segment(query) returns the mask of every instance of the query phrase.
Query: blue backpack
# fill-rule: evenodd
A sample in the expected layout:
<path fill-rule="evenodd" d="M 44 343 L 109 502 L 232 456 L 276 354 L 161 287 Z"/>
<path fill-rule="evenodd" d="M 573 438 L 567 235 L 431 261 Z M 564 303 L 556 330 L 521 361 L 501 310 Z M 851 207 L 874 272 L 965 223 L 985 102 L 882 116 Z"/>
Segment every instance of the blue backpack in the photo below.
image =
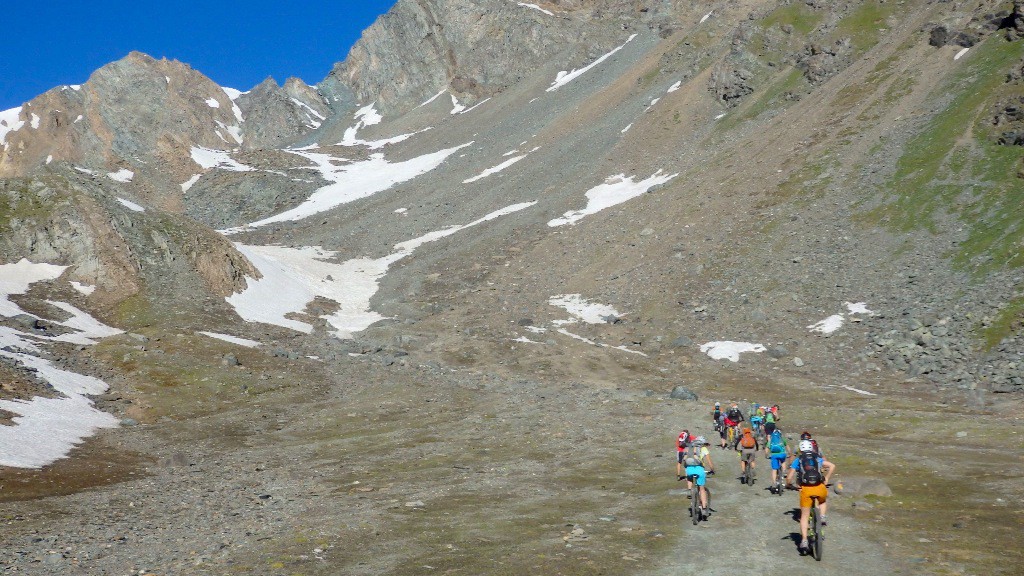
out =
<path fill-rule="evenodd" d="M 778 430 L 772 433 L 770 440 L 769 447 L 770 453 L 774 455 L 779 454 L 785 455 L 785 444 L 782 435 Z"/>

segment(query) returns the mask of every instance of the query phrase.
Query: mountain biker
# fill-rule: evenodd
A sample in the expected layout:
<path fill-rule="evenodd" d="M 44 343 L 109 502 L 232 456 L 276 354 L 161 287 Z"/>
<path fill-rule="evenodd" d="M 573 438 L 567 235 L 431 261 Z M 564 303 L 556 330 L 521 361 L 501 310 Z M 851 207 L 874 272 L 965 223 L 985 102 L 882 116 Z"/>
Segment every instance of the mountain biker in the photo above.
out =
<path fill-rule="evenodd" d="M 824 458 L 823 454 L 816 440 L 813 439 L 811 433 L 808 431 L 802 431 L 800 438 L 801 441 L 806 440 L 810 441 L 813 447 L 813 451 L 815 452 L 817 456 Z"/>
<path fill-rule="evenodd" d="M 707 473 L 714 473 L 714 466 L 710 456 L 710 452 L 707 447 L 708 442 L 703 436 L 699 436 L 688 445 L 683 458 L 685 466 L 685 474 L 687 479 L 688 489 L 692 489 L 693 482 L 689 479 L 693 478 L 700 491 L 700 504 L 702 511 L 708 507 L 708 493 L 706 485 Z"/>
<path fill-rule="evenodd" d="M 787 485 L 792 486 L 793 479 L 799 469 L 801 473 L 799 502 L 801 514 L 800 519 L 801 541 L 799 547 L 802 551 L 808 549 L 808 520 L 813 498 L 818 498 L 822 524 L 825 525 L 825 516 L 827 509 L 827 486 L 836 466 L 816 453 L 811 440 L 801 440 L 799 444 L 799 454 L 794 459 L 787 477 Z"/>
<path fill-rule="evenodd" d="M 722 414 L 721 406 L 719 402 L 715 402 L 714 409 L 711 414 L 714 428 L 717 432 L 720 422 L 720 418 Z"/>
<path fill-rule="evenodd" d="M 690 434 L 689 431 L 684 429 L 679 435 L 677 439 L 677 480 L 681 480 L 685 477 L 682 474 L 683 455 L 687 446 L 693 439 Z"/>
<path fill-rule="evenodd" d="M 764 416 L 764 428 L 766 436 L 770 436 L 776 429 L 777 417 L 776 413 L 769 409 L 765 411 Z M 777 405 L 774 406 L 777 408 Z"/>
<path fill-rule="evenodd" d="M 733 402 L 729 409 L 726 411 L 725 418 L 725 424 L 727 428 L 732 428 L 734 436 L 733 444 L 732 448 L 735 449 L 736 437 L 735 430 L 745 419 L 743 414 L 739 408 L 737 403 Z"/>
<path fill-rule="evenodd" d="M 789 447 L 788 442 L 783 436 L 781 430 L 775 429 L 768 438 L 764 448 L 765 456 L 770 459 L 772 472 L 772 492 L 776 491 L 775 486 L 785 467 L 785 463 L 789 455 Z"/>
<path fill-rule="evenodd" d="M 756 453 L 760 448 L 760 444 L 753 434 L 751 428 L 745 427 L 741 436 L 737 441 L 737 448 L 740 453 L 741 465 L 741 483 L 745 481 L 744 475 L 748 466 L 750 466 L 752 471 L 755 467 L 756 461 Z"/>
<path fill-rule="evenodd" d="M 764 411 L 762 407 L 755 405 L 756 406 L 755 410 L 751 412 L 750 421 L 751 426 L 755 435 L 760 435 L 762 428 L 762 424 L 764 420 Z"/>

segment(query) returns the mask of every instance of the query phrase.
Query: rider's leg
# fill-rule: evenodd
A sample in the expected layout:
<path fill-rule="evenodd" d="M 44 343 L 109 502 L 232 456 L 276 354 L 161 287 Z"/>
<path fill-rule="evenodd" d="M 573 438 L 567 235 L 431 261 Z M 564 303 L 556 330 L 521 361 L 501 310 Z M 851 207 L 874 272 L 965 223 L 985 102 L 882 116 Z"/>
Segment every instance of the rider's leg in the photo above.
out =
<path fill-rule="evenodd" d="M 800 526 L 801 540 L 806 542 L 807 538 L 809 521 L 809 515 L 810 507 L 801 507 Z"/>

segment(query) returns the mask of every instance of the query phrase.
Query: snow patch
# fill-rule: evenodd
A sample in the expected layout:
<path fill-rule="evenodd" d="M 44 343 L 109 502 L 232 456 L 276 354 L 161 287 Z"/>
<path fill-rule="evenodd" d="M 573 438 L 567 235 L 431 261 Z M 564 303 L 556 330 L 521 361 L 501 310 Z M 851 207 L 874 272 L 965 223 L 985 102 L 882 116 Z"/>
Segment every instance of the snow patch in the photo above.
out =
<path fill-rule="evenodd" d="M 23 333 L 12 328 L 0 326 L 0 355 L 24 367 L 46 382 L 61 396 L 57 398 L 34 398 L 30 400 L 0 400 L 0 409 L 14 414 L 11 426 L 0 426 L 0 465 L 24 468 L 39 468 L 66 456 L 73 448 L 97 429 L 115 427 L 118 421 L 109 414 L 95 409 L 85 395 L 102 393 L 108 388 L 102 380 L 57 368 L 48 361 L 32 354 L 42 352 L 30 338 L 93 345 L 93 339 L 121 332 L 101 323 L 69 304 L 50 301 L 52 305 L 72 315 L 70 319 L 55 323 L 77 331 L 51 338 Z M 57 279 L 67 267 L 47 264 L 35 264 L 23 259 L 17 263 L 0 265 L 0 315 L 9 316 L 25 313 L 7 299 L 11 294 L 24 294 L 32 283 Z"/>
<path fill-rule="evenodd" d="M 546 91 L 553 92 L 597 66 L 623 48 L 638 35 L 633 34 L 621 45 L 610 52 L 602 56 L 586 67 L 569 72 L 565 71 L 560 71 L 557 75 L 555 80 L 552 84 Z"/>
<path fill-rule="evenodd" d="M 191 156 L 192 160 L 205 169 L 216 168 L 220 168 L 225 170 L 242 172 L 255 170 L 253 168 L 242 164 L 232 159 L 227 151 L 209 149 L 202 147 L 191 147 Z"/>
<path fill-rule="evenodd" d="M 464 184 L 468 184 L 487 177 L 503 170 L 525 158 L 531 153 L 539 149 L 539 147 L 536 147 L 532 150 L 524 154 L 510 158 L 507 160 L 493 167 L 486 169 L 476 176 L 463 181 Z"/>
<path fill-rule="evenodd" d="M 107 172 L 107 176 L 112 180 L 123 183 L 130 183 L 134 176 L 134 172 L 130 170 L 122 168 L 116 172 L 108 173 Z"/>
<path fill-rule="evenodd" d="M 204 101 L 209 107 L 214 108 L 219 108 L 220 106 L 219 102 L 214 98 L 213 99 L 212 97 Z"/>
<path fill-rule="evenodd" d="M 562 308 L 576 318 L 590 324 L 603 324 L 607 322 L 606 317 L 619 317 L 620 313 L 612 306 L 590 302 L 579 294 L 565 294 L 551 297 L 548 302 L 550 305 Z"/>
<path fill-rule="evenodd" d="M 373 154 L 365 161 L 351 162 L 325 154 L 290 150 L 294 154 L 304 157 L 314 163 L 313 169 L 319 171 L 324 179 L 332 183 L 317 190 L 305 201 L 296 207 L 276 215 L 248 224 L 249 229 L 276 222 L 296 221 L 372 195 L 431 171 L 439 166 L 453 153 L 472 144 L 470 143 L 396 163 L 389 163 L 382 154 Z M 241 229 L 230 229 L 221 232 L 229 235 Z M 340 166 L 334 165 L 335 161 L 347 163 Z"/>
<path fill-rule="evenodd" d="M 704 344 L 700 346 L 700 351 L 706 354 L 713 359 L 717 360 L 726 359 L 733 362 L 739 362 L 739 354 L 743 353 L 752 352 L 757 353 L 766 351 L 766 347 L 761 344 L 743 342 L 727 341 L 718 341 Z"/>
<path fill-rule="evenodd" d="M 183 192 L 187 192 L 200 178 L 201 174 L 194 175 L 188 180 L 180 185 Z"/>
<path fill-rule="evenodd" d="M 461 114 L 463 112 L 467 110 L 466 106 L 460 104 L 457 98 L 452 94 L 451 97 L 453 108 L 450 112 L 451 115 Z"/>
<path fill-rule="evenodd" d="M 136 212 L 144 212 L 145 210 L 143 207 L 128 200 L 123 198 L 118 197 L 117 201 L 129 209 Z"/>
<path fill-rule="evenodd" d="M 710 11 L 706 14 L 700 19 L 699 23 L 702 23 L 709 19 L 713 13 L 713 9 L 712 11 Z"/>
<path fill-rule="evenodd" d="M 249 348 L 254 348 L 260 346 L 260 342 L 248 339 L 233 336 L 214 332 L 200 331 L 199 334 Z"/>
<path fill-rule="evenodd" d="M 92 294 L 95 290 L 96 286 L 87 285 L 80 283 L 76 281 L 71 281 L 70 283 L 75 290 L 82 294 L 87 296 Z"/>
<path fill-rule="evenodd" d="M 554 16 L 554 13 L 539 6 L 534 4 L 519 2 L 517 4 L 520 6 L 536 10 L 548 15 Z"/>
<path fill-rule="evenodd" d="M 643 194 L 653 187 L 668 182 L 679 174 L 664 175 L 660 170 L 648 178 L 638 182 L 634 182 L 634 176 L 627 177 L 623 174 L 609 177 L 604 183 L 589 190 L 585 195 L 588 200 L 587 206 L 581 210 L 565 212 L 562 217 L 554 219 L 548 222 L 548 227 L 555 227 L 575 223 L 586 216 L 625 202 Z"/>
<path fill-rule="evenodd" d="M 954 57 L 954 61 L 958 60 L 966 54 L 969 50 L 970 49 L 966 47 L 957 52 L 957 53 Z"/>
<path fill-rule="evenodd" d="M 8 133 L 19 131 L 24 126 L 25 122 L 19 119 L 23 107 L 17 107 L 0 112 L 0 144 L 6 144 L 6 137 Z"/>
<path fill-rule="evenodd" d="M 433 96 L 419 105 L 417 108 L 425 106 L 433 102 L 434 101 L 446 92 L 447 92 L 447 88 L 443 89 Z"/>
<path fill-rule="evenodd" d="M 31 113 L 31 120 L 30 124 L 32 129 L 38 129 L 40 125 L 40 118 L 37 114 L 33 113 Z"/>
<path fill-rule="evenodd" d="M 682 82 L 681 80 L 676 82 L 673 85 L 668 88 L 667 93 L 671 93 L 677 91 L 681 86 Z"/>
<path fill-rule="evenodd" d="M 351 338 L 352 334 L 365 329 L 385 317 L 370 309 L 370 301 L 378 289 L 378 283 L 392 264 L 410 255 L 418 247 L 496 218 L 533 206 L 536 201 L 512 205 L 494 212 L 466 225 L 453 226 L 395 245 L 392 254 L 379 258 L 358 258 L 339 263 L 328 262 L 337 254 L 318 247 L 249 246 L 236 244 L 239 251 L 249 259 L 262 275 L 260 279 L 246 278 L 247 289 L 225 299 L 245 321 L 273 324 L 306 333 L 312 332 L 312 324 L 288 317 L 300 313 L 318 296 L 338 302 L 339 308 L 333 314 L 322 316 L 335 330 L 332 334 L 340 338 Z"/>
<path fill-rule="evenodd" d="M 836 314 L 806 327 L 812 332 L 818 332 L 824 334 L 830 334 L 841 328 L 844 323 L 844 317 L 840 314 Z"/>

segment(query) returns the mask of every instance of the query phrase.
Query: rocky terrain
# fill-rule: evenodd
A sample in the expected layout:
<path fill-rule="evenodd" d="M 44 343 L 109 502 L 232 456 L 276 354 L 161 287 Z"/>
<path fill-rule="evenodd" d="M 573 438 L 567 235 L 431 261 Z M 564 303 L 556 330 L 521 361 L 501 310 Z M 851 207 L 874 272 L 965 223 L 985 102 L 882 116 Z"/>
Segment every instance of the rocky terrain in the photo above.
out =
<path fill-rule="evenodd" d="M 3 566 L 7 573 L 43 574 L 716 574 L 764 557 L 766 569 L 797 573 L 934 574 L 1019 573 L 1021 494 L 1020 430 L 1024 310 L 1021 203 L 1024 192 L 1024 7 L 1019 3 L 838 2 L 498 1 L 400 0 L 317 86 L 270 79 L 245 92 L 222 88 L 185 64 L 134 53 L 97 71 L 83 86 L 55 88 L 0 118 L 0 265 L 27 260 L 68 267 L 59 277 L 7 295 L 20 315 L 0 305 L 0 335 L 70 333 L 69 303 L 124 332 L 89 345 L 49 340 L 39 357 L 110 386 L 92 402 L 121 421 L 42 469 L 0 467 Z M 848 489 L 835 497 L 825 562 L 798 556 L 792 538 L 794 497 L 738 485 L 733 454 L 718 450 L 711 522 L 689 526 L 670 448 L 681 427 L 710 433 L 706 413 L 714 400 L 780 402 L 786 431 L 816 430 Z M 10 344 L 0 356 L 0 400 L 57 396 Z M 697 396 L 697 402 L 668 397 L 680 385 Z M 728 357 L 725 341 L 751 349 Z"/>

